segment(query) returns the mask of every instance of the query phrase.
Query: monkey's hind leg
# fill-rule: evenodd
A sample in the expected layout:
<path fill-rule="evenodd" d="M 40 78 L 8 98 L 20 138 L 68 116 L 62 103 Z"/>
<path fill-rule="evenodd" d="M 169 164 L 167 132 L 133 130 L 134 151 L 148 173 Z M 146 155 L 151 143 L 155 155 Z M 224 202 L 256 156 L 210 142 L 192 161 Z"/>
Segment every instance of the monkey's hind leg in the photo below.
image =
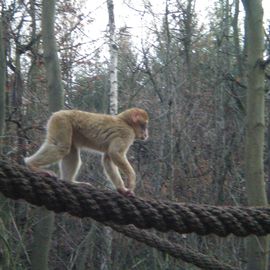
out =
<path fill-rule="evenodd" d="M 79 170 L 81 165 L 80 150 L 77 148 L 73 146 L 72 146 L 68 155 L 67 155 L 61 160 L 59 164 L 60 170 L 60 178 L 66 180 L 75 182 L 75 179 L 77 174 Z"/>
<path fill-rule="evenodd" d="M 57 162 L 61 159 L 66 155 L 68 154 L 69 150 L 69 145 L 57 144 L 53 144 L 46 141 L 45 141 L 38 151 L 36 153 L 29 157 L 25 158 L 25 162 L 27 166 L 34 167 L 40 167 L 48 165 Z"/>
<path fill-rule="evenodd" d="M 36 153 L 29 157 L 25 158 L 25 162 L 28 166 L 33 167 L 40 167 L 48 165 L 57 162 L 69 153 L 71 145 L 72 135 L 72 126 L 68 118 L 60 112 L 59 112 L 52 115 L 52 116 L 48 122 L 47 135 L 44 143 Z"/>

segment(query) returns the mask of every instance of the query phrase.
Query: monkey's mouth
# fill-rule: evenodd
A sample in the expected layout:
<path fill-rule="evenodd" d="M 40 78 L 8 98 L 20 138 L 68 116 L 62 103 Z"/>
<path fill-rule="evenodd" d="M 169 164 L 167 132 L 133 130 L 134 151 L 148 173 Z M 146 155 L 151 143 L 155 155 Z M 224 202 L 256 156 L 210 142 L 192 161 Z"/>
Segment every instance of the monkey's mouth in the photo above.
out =
<path fill-rule="evenodd" d="M 144 135 L 140 137 L 139 140 L 146 141 L 147 140 L 149 136 L 145 135 Z"/>

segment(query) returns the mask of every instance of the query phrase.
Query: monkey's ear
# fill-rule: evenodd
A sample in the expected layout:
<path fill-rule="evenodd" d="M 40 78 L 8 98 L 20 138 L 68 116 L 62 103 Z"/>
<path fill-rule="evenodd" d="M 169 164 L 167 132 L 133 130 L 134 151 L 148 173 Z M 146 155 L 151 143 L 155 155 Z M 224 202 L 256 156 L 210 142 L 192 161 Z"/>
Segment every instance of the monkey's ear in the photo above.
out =
<path fill-rule="evenodd" d="M 140 116 L 140 112 L 136 110 L 135 109 L 132 113 L 131 117 L 133 122 L 133 123 L 137 123 L 138 119 L 139 121 Z"/>

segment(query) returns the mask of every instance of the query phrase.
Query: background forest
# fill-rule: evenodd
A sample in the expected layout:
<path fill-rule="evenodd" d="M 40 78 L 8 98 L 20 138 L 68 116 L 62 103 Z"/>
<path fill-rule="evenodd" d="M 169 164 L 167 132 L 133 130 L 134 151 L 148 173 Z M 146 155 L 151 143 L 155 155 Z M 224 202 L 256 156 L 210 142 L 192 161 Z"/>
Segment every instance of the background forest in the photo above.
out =
<path fill-rule="evenodd" d="M 28 156 L 36 151 L 44 139 L 46 122 L 52 112 L 62 108 L 104 113 L 109 113 L 114 105 L 119 112 L 131 107 L 140 107 L 148 111 L 150 118 L 150 137 L 147 142 L 135 142 L 127 155 L 137 174 L 137 185 L 136 194 L 141 197 L 200 204 L 225 205 L 248 205 L 245 172 L 245 149 L 247 78 L 247 46 L 245 32 L 248 26 L 241 0 L 215 0 L 203 15 L 198 13 L 197 0 L 163 0 L 156 9 L 154 1 L 114 1 L 136 15 L 138 20 L 146 22 L 141 36 L 127 23 L 120 26 L 115 16 L 116 29 L 109 18 L 111 0 L 101 2 L 99 6 L 91 7 L 91 1 L 84 0 L 56 1 L 54 26 L 57 52 L 53 57 L 59 59 L 61 84 L 58 88 L 64 90 L 64 101 L 57 103 L 58 96 L 48 91 L 48 66 L 43 55 L 54 51 L 53 47 L 44 48 L 44 30 L 50 13 L 44 14 L 46 0 L 1 0 L 2 45 L 1 71 L 0 83 L 4 83 L 4 105 L 1 110 L 1 116 L 6 123 L 1 138 L 1 152 L 12 161 L 23 164 L 23 157 Z M 120 234 L 89 219 L 78 219 L 66 214 L 53 215 L 44 210 L 21 201 L 14 201 L 1 197 L 0 202 L 1 219 L 0 225 L 0 269 L 139 269 L 197 269 L 197 267 L 172 258 Z M 246 239 L 233 237 L 221 238 L 212 235 L 204 237 L 195 234 L 183 235 L 172 233 L 160 236 L 205 254 L 210 255 L 241 269 L 246 269 L 248 262 L 246 254 Z M 99 188 L 110 188 L 103 172 L 98 153 L 82 152 L 83 165 L 77 180 L 88 182 Z M 270 68 L 266 65 L 264 71 L 265 114 L 264 181 L 269 184 L 270 124 L 269 120 L 270 108 Z M 117 53 L 118 97 L 113 105 L 111 98 L 110 69 L 113 51 Z M 270 59 L 270 21 L 264 20 L 264 58 Z M 97 34 L 96 23 L 96 10 L 103 10 L 107 22 Z M 266 18 L 270 19 L 270 10 L 264 10 Z"/>

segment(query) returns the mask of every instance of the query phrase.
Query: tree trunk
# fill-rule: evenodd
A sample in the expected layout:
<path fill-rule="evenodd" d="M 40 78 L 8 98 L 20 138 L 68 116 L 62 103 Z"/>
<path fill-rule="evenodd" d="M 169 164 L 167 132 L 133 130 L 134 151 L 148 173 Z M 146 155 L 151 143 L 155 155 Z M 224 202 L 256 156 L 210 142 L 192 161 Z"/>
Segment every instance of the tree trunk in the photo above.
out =
<path fill-rule="evenodd" d="M 55 0 L 42 0 L 42 29 L 43 45 L 44 57 L 46 73 L 48 89 L 49 97 L 49 108 L 51 112 L 57 111 L 63 108 L 63 87 L 61 77 L 61 73 L 59 61 L 57 53 L 57 48 L 54 30 L 55 10 Z"/>
<path fill-rule="evenodd" d="M 109 17 L 109 36 L 110 58 L 109 70 L 110 74 L 110 92 L 109 96 L 110 98 L 109 105 L 110 103 L 109 110 L 110 114 L 114 115 L 117 114 L 118 110 L 118 81 L 117 76 L 118 54 L 118 46 L 116 40 L 115 26 L 114 11 L 114 7 L 113 0 L 107 0 L 107 4 Z"/>
<path fill-rule="evenodd" d="M 92 255 L 93 261 L 93 269 L 100 270 L 107 270 L 111 268 L 110 266 L 111 258 L 112 235 L 112 229 L 101 224 L 96 224 L 94 233 L 95 233 L 94 240 L 94 244 L 95 248 L 93 250 L 93 257 Z"/>
<path fill-rule="evenodd" d="M 5 83 L 6 75 L 5 77 L 6 72 L 5 61 L 6 63 L 5 54 L 3 34 L 3 30 L 2 17 L 0 17 L 0 153 L 2 153 L 3 141 L 4 132 L 5 124 Z M 1 193 L 0 196 L 0 236 L 1 234 L 0 241 L 0 270 L 9 269 L 10 256 L 7 244 L 7 238 L 5 226 L 5 223 L 7 223 L 8 211 L 7 207 L 5 207 L 7 200 Z"/>
<path fill-rule="evenodd" d="M 237 75 L 242 79 L 243 73 L 243 57 L 240 46 L 240 42 L 239 37 L 240 37 L 239 30 L 239 0 L 236 0 L 234 4 L 235 10 L 233 17 L 232 25 L 233 29 L 233 34 L 234 46 L 235 54 L 237 59 L 238 73 Z"/>
<path fill-rule="evenodd" d="M 5 61 L 6 63 L 4 47 L 3 32 L 2 17 L 0 17 L 0 153 L 2 153 L 3 141 L 4 130 L 5 124 L 5 82 L 6 78 L 5 77 L 6 72 Z"/>
<path fill-rule="evenodd" d="M 95 226 L 92 226 L 85 237 L 85 238 L 78 247 L 78 250 L 76 254 L 75 259 L 73 263 L 69 269 L 84 270 L 89 268 L 90 267 L 87 268 L 87 262 L 89 265 L 89 254 L 92 254 L 93 252 L 93 234 L 95 231 Z M 92 262 L 91 258 L 90 259 Z"/>
<path fill-rule="evenodd" d="M 31 256 L 32 270 L 47 270 L 49 269 L 48 262 L 49 253 L 52 235 L 54 228 L 54 213 L 45 209 L 46 208 L 39 208 L 37 211 L 37 216 L 38 220 L 37 224 L 34 229 L 33 237 L 33 241 L 31 249 L 32 249 Z"/>
<path fill-rule="evenodd" d="M 265 190 L 263 158 L 264 146 L 265 118 L 264 111 L 265 111 L 264 88 L 264 72 L 260 65 L 260 61 L 263 57 L 264 44 L 263 23 L 263 12 L 261 0 L 242 0 L 245 8 L 247 23 L 247 30 L 246 34 L 248 61 L 248 76 L 247 107 L 246 155 L 245 159 L 246 182 L 248 201 L 249 205 L 254 206 L 267 205 L 266 190 Z M 248 270 L 266 270 L 268 262 L 268 237 L 249 237 L 247 241 Z"/>
<path fill-rule="evenodd" d="M 63 88 L 61 78 L 61 74 L 58 56 L 57 55 L 57 49 L 54 30 L 55 10 L 55 0 L 46 1 L 48 0 L 42 0 L 42 30 L 43 44 L 44 56 L 49 98 L 49 108 L 51 112 L 60 110 L 63 106 Z M 32 255 L 31 259 L 32 263 L 32 270 L 48 270 L 48 261 L 51 238 L 54 228 L 54 213 L 40 207 L 38 217 L 39 221 L 35 228 L 33 245 L 32 246 Z"/>
<path fill-rule="evenodd" d="M 113 115 L 118 114 L 118 84 L 117 73 L 118 53 L 118 49 L 116 41 L 115 26 L 114 11 L 114 7 L 113 0 L 107 0 L 107 5 L 109 17 L 109 37 L 110 59 L 109 67 L 110 77 L 110 81 L 109 104 L 109 113 Z M 109 269 L 111 255 L 112 235 L 112 230 L 109 228 L 98 224 L 93 228 L 95 229 L 94 234 L 95 248 L 93 256 L 93 265 L 94 269 L 105 270 Z M 111 183 L 107 181 L 106 185 L 113 189 L 114 187 Z"/>

